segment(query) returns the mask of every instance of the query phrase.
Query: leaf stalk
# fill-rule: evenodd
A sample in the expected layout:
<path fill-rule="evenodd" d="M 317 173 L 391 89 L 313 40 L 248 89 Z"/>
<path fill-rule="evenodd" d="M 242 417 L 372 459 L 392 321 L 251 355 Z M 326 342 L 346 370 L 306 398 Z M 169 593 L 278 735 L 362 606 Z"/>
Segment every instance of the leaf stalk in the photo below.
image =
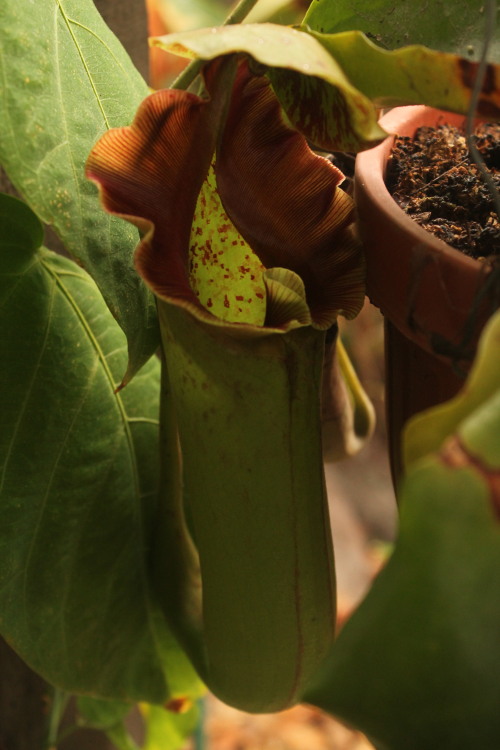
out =
<path fill-rule="evenodd" d="M 199 73 L 204 64 L 204 60 L 196 59 L 191 61 L 175 80 L 171 86 L 172 89 L 186 90 L 191 84 Z M 231 13 L 227 16 L 222 25 L 229 25 L 241 23 L 246 17 L 257 3 L 259 0 L 240 0 Z"/>

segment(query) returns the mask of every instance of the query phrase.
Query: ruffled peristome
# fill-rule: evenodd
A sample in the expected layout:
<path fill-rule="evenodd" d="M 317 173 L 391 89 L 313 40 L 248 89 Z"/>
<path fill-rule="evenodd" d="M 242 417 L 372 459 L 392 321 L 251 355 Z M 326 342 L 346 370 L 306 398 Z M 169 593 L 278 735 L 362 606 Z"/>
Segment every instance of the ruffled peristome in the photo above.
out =
<path fill-rule="evenodd" d="M 344 177 L 328 160 L 311 152 L 304 137 L 286 124 L 278 102 L 266 77 L 252 75 L 245 60 L 239 62 L 229 102 L 227 101 L 235 60 L 217 60 L 205 68 L 205 93 L 201 96 L 178 90 L 161 90 L 149 96 L 141 105 L 131 126 L 108 131 L 91 151 L 86 174 L 99 185 L 105 208 L 135 223 L 145 234 L 134 256 L 137 270 L 159 299 L 183 307 L 201 321 L 226 328 L 226 333 L 243 337 L 283 332 L 305 324 L 323 330 L 334 324 L 339 313 L 353 318 L 361 307 L 364 291 L 364 268 L 361 250 L 353 232 L 353 206 L 351 198 L 338 187 Z M 260 264 L 266 299 L 264 315 L 258 325 L 234 316 L 212 313 L 193 288 L 193 247 L 196 237 L 200 193 L 213 164 L 218 199 L 225 213 L 218 216 L 218 234 L 207 241 L 207 256 L 220 257 L 225 242 L 225 228 L 230 226 L 233 245 L 235 235 L 255 253 Z M 229 288 L 226 303 L 229 312 L 245 296 Z"/>

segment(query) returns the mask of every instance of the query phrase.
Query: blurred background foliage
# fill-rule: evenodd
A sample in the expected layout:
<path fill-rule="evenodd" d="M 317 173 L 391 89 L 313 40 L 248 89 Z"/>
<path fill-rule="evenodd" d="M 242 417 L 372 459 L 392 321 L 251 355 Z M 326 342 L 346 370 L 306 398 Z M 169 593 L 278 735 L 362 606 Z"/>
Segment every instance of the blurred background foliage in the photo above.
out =
<path fill-rule="evenodd" d="M 149 36 L 157 36 L 180 31 L 220 25 L 234 5 L 233 0 L 146 0 L 149 19 Z M 281 24 L 297 24 L 303 19 L 309 4 L 306 0 L 261 0 L 246 19 L 246 23 L 269 22 Z M 150 85 L 155 89 L 169 86 L 185 65 L 187 61 L 167 54 L 153 47 L 150 52 Z"/>

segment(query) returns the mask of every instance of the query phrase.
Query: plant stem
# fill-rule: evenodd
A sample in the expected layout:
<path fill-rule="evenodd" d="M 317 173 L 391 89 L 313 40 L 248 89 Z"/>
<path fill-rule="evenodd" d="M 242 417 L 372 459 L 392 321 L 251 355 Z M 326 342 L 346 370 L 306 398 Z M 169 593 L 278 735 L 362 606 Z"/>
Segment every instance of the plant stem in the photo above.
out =
<path fill-rule="evenodd" d="M 356 437 L 361 440 L 368 438 L 373 428 L 375 416 L 373 405 L 366 395 L 340 337 L 338 334 L 336 344 L 337 354 L 339 367 L 352 401 L 354 413 L 354 429 Z"/>
<path fill-rule="evenodd" d="M 194 750 L 205 750 L 205 734 L 204 730 L 205 718 L 205 701 L 203 698 L 198 701 L 199 711 L 199 719 L 193 739 L 194 741 Z"/>
<path fill-rule="evenodd" d="M 199 73 L 204 63 L 204 60 L 196 59 L 191 61 L 172 84 L 171 88 L 175 89 L 186 90 Z M 239 0 L 233 11 L 227 16 L 222 25 L 224 26 L 241 23 L 253 8 L 257 4 L 258 0 Z"/>
<path fill-rule="evenodd" d="M 69 694 L 55 687 L 52 700 L 52 707 L 50 715 L 47 743 L 48 750 L 51 750 L 56 748 L 59 739 L 59 727 L 68 702 Z"/>
<path fill-rule="evenodd" d="M 239 23 L 243 21 L 253 8 L 257 4 L 258 0 L 240 0 L 234 9 L 226 18 L 223 25 L 229 25 Z"/>

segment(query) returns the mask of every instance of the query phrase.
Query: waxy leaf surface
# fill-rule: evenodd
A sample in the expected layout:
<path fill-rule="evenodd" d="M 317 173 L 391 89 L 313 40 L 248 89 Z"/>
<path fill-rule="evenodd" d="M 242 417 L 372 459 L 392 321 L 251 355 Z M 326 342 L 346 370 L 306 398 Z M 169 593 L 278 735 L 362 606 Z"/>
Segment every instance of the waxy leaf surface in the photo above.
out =
<path fill-rule="evenodd" d="M 102 211 L 95 186 L 84 178 L 84 164 L 89 151 L 100 135 L 111 127 L 128 124 L 148 89 L 118 41 L 107 27 L 90 0 L 38 0 L 34 3 L 3 0 L 0 6 L 0 74 L 3 84 L 0 105 L 1 136 L 0 141 L 0 163 L 17 189 L 45 223 L 53 227 L 70 253 L 92 274 L 113 314 L 127 335 L 130 358 L 128 376 L 132 376 L 157 348 L 159 340 L 155 308 L 150 294 L 132 267 L 132 253 L 139 239 L 136 229 Z"/>
<path fill-rule="evenodd" d="M 392 49 L 411 44 L 422 44 L 429 47 L 466 56 L 471 55 L 477 60 L 482 49 L 485 29 L 485 0 L 456 0 L 452 3 L 446 0 L 353 0 L 313 0 L 303 22 L 318 32 L 331 33 L 356 30 L 362 31 L 383 47 Z M 500 40 L 496 34 L 489 51 L 489 60 L 500 62 Z"/>
<path fill-rule="evenodd" d="M 450 111 L 467 114 L 470 104 L 471 93 L 477 76 L 477 64 L 453 54 L 435 51 L 419 45 L 414 45 L 391 51 L 384 50 L 358 31 L 333 34 L 312 33 L 325 47 L 335 59 L 351 83 L 379 107 L 385 107 L 409 104 L 422 104 Z M 477 115 L 500 119 L 500 65 L 491 65 L 488 69 L 477 109 Z"/>
<path fill-rule="evenodd" d="M 198 707 L 189 701 L 183 710 L 171 710 L 167 707 L 142 703 L 132 708 L 130 703 L 125 702 L 95 699 L 85 696 L 77 699 L 78 723 L 85 727 L 104 731 L 113 745 L 119 750 L 179 750 L 184 747 L 187 739 L 195 730 L 199 717 Z M 128 725 L 137 724 L 137 715 L 140 715 L 143 725 L 145 738 L 140 747 L 129 733 Z M 133 723 L 127 720 L 132 710 L 136 712 Z"/>
<path fill-rule="evenodd" d="M 71 261 L 38 247 L 43 229 L 26 205 L 9 196 L 0 196 L 0 410 L 2 417 L 0 438 L 0 632 L 30 666 L 52 683 L 72 692 L 89 692 L 104 697 L 163 701 L 173 694 L 188 694 L 199 685 L 158 611 L 148 587 L 146 551 L 154 524 L 157 500 L 159 365 L 152 359 L 125 390 L 114 394 L 127 360 L 125 337 L 107 309 L 91 277 Z"/>
<path fill-rule="evenodd" d="M 105 731 L 113 728 L 121 724 L 131 710 L 131 704 L 125 701 L 107 700 L 98 699 L 86 696 L 82 696 L 77 699 L 76 703 L 81 723 L 87 727 Z"/>
<path fill-rule="evenodd" d="M 141 750 L 178 750 L 185 746 L 186 738 L 194 733 L 199 719 L 198 706 L 193 706 L 187 711 L 182 711 L 178 713 L 172 713 L 162 706 L 158 706 L 141 704 L 140 708 L 142 717 L 145 724 L 145 741 Z"/>
<path fill-rule="evenodd" d="M 456 397 L 445 403 L 421 413 L 412 418 L 406 425 L 403 444 L 405 463 L 408 466 L 428 453 L 437 450 L 446 437 L 453 433 L 464 419 L 492 396 L 500 386 L 498 364 L 500 360 L 500 312 L 497 312 L 490 320 L 480 341 L 477 356 L 467 382 L 467 387 L 462 389 Z M 498 446 L 498 458 L 500 461 L 500 446 Z"/>
<path fill-rule="evenodd" d="M 378 107 L 420 103 L 465 114 L 469 107 L 471 92 L 477 72 L 477 64 L 456 56 L 416 46 L 390 52 L 374 44 L 359 31 L 331 34 L 312 33 L 270 24 L 246 24 L 241 26 L 218 27 L 169 35 L 153 39 L 152 43 L 175 54 L 204 59 L 235 53 L 247 53 L 266 68 L 276 94 L 292 123 L 317 147 L 355 152 L 374 145 L 384 137 L 386 133 L 377 125 Z M 500 117 L 500 66 L 490 66 L 477 113 L 496 119 Z"/>
<path fill-rule="evenodd" d="M 378 115 L 374 106 L 364 95 L 353 87 L 335 60 L 313 36 L 296 29 L 268 23 L 229 26 L 172 34 L 151 40 L 153 44 L 173 53 L 195 58 L 210 59 L 223 55 L 238 53 L 246 53 L 259 63 L 269 69 L 275 91 L 293 124 L 318 147 L 356 150 L 376 143 L 385 137 L 385 133 L 377 124 Z"/>
<path fill-rule="evenodd" d="M 495 749 L 500 731 L 499 641 L 500 617 L 500 526 L 493 512 L 488 485 L 473 469 L 448 467 L 440 458 L 431 457 L 410 473 L 402 495 L 401 531 L 395 551 L 364 601 L 345 626 L 317 680 L 305 696 L 306 700 L 339 717 L 366 733 L 380 750 L 440 750 L 445 747 L 464 750 L 476 747 Z M 497 431 L 500 414 L 497 409 Z"/>
<path fill-rule="evenodd" d="M 490 387 L 484 371 L 485 349 L 492 358 L 486 364 L 498 363 L 498 321 L 487 330 L 480 355 L 485 400 L 477 399 L 478 371 L 472 373 L 461 401 L 454 401 L 456 431 L 448 434 L 439 450 L 413 462 L 402 486 L 400 533 L 393 554 L 367 596 L 342 631 L 330 655 L 305 696 L 306 700 L 342 718 L 365 732 L 380 750 L 436 750 L 447 747 L 462 750 L 477 747 L 495 749 L 500 731 L 500 684 L 498 680 L 500 665 L 500 390 L 496 366 L 496 389 Z M 435 412 L 449 416 L 442 406 Z M 470 388 L 469 401 L 463 401 Z M 463 407 L 459 418 L 457 404 Z"/>

